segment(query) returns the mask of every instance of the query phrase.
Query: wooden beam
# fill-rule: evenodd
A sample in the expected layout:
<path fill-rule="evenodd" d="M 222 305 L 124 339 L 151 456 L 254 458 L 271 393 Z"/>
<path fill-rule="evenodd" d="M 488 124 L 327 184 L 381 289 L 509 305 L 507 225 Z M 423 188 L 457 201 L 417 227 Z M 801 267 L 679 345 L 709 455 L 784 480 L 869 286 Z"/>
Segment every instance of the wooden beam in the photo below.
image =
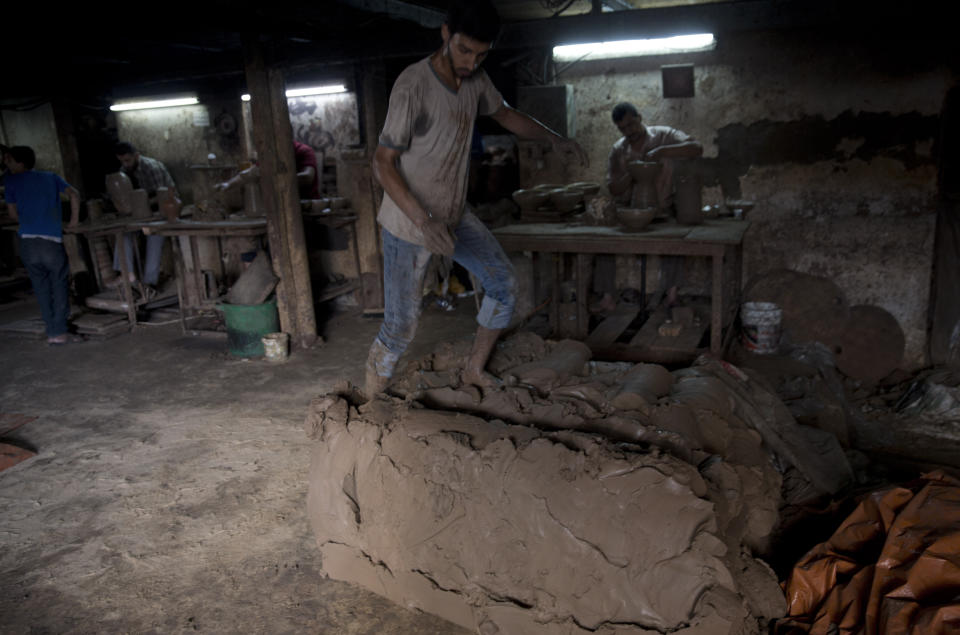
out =
<path fill-rule="evenodd" d="M 281 278 L 276 291 L 281 329 L 289 334 L 293 343 L 306 349 L 317 340 L 317 334 L 308 259 L 297 185 L 292 131 L 285 92 L 285 79 L 281 69 L 267 67 L 258 34 L 244 34 L 244 52 L 247 86 L 250 93 L 253 135 L 260 168 L 260 185 L 267 221 L 268 236 L 274 271 Z"/>

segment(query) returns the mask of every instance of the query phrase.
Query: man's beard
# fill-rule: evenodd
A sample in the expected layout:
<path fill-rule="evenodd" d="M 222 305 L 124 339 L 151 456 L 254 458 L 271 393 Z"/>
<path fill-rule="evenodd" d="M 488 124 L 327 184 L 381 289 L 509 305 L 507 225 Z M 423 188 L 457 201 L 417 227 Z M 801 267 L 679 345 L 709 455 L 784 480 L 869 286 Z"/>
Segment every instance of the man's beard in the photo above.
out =
<path fill-rule="evenodd" d="M 468 78 L 473 74 L 473 70 L 464 68 L 459 69 L 455 67 L 450 43 L 448 41 L 446 55 L 452 74 L 456 77 L 463 79 Z"/>

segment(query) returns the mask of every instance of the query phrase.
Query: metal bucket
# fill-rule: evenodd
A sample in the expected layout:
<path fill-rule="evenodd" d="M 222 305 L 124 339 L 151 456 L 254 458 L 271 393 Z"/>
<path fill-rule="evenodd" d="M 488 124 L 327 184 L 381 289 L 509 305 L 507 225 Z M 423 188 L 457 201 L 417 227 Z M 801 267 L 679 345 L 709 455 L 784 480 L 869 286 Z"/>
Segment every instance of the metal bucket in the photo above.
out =
<path fill-rule="evenodd" d="M 289 354 L 289 334 L 281 332 L 267 333 L 262 337 L 262 341 L 264 349 L 264 357 L 267 361 L 276 362 L 285 361 Z"/>

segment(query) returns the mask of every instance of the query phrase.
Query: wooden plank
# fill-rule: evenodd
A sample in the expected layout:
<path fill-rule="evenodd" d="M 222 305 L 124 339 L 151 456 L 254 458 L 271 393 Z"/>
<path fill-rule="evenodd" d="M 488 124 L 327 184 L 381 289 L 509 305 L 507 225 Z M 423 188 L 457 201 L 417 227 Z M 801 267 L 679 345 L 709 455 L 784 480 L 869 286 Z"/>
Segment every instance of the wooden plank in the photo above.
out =
<path fill-rule="evenodd" d="M 602 348 L 613 344 L 617 339 L 627 328 L 632 323 L 639 313 L 639 309 L 618 309 L 599 324 L 584 342 L 592 349 Z"/>
<path fill-rule="evenodd" d="M 629 343 L 629 347 L 644 347 L 649 348 L 659 336 L 658 331 L 659 326 L 669 317 L 665 311 L 659 310 L 652 313 L 640 329 L 634 336 Z"/>
<path fill-rule="evenodd" d="M 698 346 L 711 321 L 704 319 L 703 310 L 695 311 L 699 319 L 696 324 L 683 327 L 679 334 L 673 336 L 659 334 L 660 326 L 664 324 L 669 317 L 668 312 L 660 310 L 651 315 L 640 330 L 630 342 L 628 346 L 673 352 L 696 351 Z"/>
<path fill-rule="evenodd" d="M 711 242 L 716 242 L 728 244 L 737 244 L 741 242 L 746 231 L 749 227 L 749 223 L 745 221 L 715 220 L 707 220 L 701 225 L 695 226 L 684 239 L 689 240 Z"/>

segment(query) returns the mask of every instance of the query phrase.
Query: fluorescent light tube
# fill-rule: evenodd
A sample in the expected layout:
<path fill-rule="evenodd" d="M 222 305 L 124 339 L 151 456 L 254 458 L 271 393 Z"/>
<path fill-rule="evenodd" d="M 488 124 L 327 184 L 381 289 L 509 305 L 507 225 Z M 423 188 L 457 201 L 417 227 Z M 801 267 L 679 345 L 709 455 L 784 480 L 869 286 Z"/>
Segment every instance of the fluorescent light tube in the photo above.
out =
<path fill-rule="evenodd" d="M 326 86 L 322 86 L 287 90 L 285 94 L 288 97 L 293 97 L 314 95 L 321 94 L 329 94 L 346 92 L 346 89 L 344 85 L 330 85 Z"/>
<path fill-rule="evenodd" d="M 116 112 L 121 111 L 147 109 L 179 106 L 194 105 L 200 103 L 197 97 L 186 97 L 184 98 L 179 98 L 159 100 L 120 103 L 116 103 L 110 106 L 110 110 Z"/>
<path fill-rule="evenodd" d="M 287 90 L 285 94 L 287 98 L 313 95 L 328 94 L 347 92 L 345 85 L 329 85 L 323 86 Z M 249 94 L 243 94 L 240 100 L 247 102 L 252 98 Z"/>
<path fill-rule="evenodd" d="M 713 34 L 706 33 L 663 38 L 617 41 L 556 46 L 553 50 L 554 58 L 558 61 L 594 60 L 649 55 L 655 55 L 712 50 L 717 46 Z"/>

